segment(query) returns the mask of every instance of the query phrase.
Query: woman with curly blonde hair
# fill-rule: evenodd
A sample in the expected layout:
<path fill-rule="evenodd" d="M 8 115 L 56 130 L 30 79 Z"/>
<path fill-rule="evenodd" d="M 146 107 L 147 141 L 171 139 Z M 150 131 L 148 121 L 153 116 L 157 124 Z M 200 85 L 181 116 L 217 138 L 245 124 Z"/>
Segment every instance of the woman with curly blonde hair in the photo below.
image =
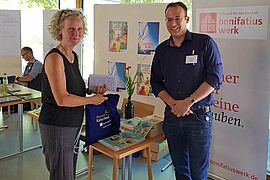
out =
<path fill-rule="evenodd" d="M 41 136 L 46 165 L 50 173 L 50 180 L 74 180 L 75 178 L 76 163 L 77 159 L 77 150 L 76 146 L 78 143 L 79 131 L 82 124 L 84 111 L 84 105 L 89 104 L 99 105 L 107 98 L 102 95 L 107 89 L 104 87 L 98 87 L 93 90 L 97 94 L 90 97 L 86 97 L 87 88 L 86 88 L 78 67 L 78 56 L 72 49 L 78 44 L 86 33 L 87 29 L 86 28 L 85 18 L 81 12 L 77 10 L 60 10 L 54 14 L 49 25 L 49 32 L 54 39 L 59 41 L 59 44 L 46 55 L 44 62 L 44 67 L 42 73 L 42 101 L 43 105 L 41 110 L 39 119 Z"/>

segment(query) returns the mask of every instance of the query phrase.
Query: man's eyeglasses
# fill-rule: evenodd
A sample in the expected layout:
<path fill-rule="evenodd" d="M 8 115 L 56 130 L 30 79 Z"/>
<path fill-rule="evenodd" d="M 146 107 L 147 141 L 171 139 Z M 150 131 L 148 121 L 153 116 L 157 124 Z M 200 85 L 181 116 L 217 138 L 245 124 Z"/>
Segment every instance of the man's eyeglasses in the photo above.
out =
<path fill-rule="evenodd" d="M 23 57 L 30 52 L 27 52 L 21 55 Z"/>
<path fill-rule="evenodd" d="M 179 17 L 181 16 L 177 16 L 173 18 L 165 18 L 165 21 L 168 23 L 172 23 L 173 21 L 178 22 L 179 22 L 184 18 L 187 16 Z"/>

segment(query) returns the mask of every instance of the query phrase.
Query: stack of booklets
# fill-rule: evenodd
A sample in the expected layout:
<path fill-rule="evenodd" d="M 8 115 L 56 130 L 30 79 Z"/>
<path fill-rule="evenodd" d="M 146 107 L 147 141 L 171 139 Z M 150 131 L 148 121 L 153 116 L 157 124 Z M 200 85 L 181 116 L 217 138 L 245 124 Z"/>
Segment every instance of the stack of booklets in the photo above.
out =
<path fill-rule="evenodd" d="M 150 131 L 153 126 L 153 123 L 150 121 L 146 120 L 142 120 L 137 123 L 132 130 L 123 131 L 120 133 L 119 134 L 108 137 L 98 141 L 100 142 L 100 143 L 116 151 L 135 144 L 144 140 L 145 140 L 145 138 Z"/>
<path fill-rule="evenodd" d="M 147 136 L 148 137 L 152 137 L 156 136 L 160 134 L 163 134 L 162 126 L 163 124 L 163 119 L 164 121 L 163 117 L 158 116 L 154 115 L 149 115 L 151 116 L 148 116 L 145 118 L 153 122 L 154 126 L 153 124 L 153 127 L 150 132 Z"/>
<path fill-rule="evenodd" d="M 125 130 L 133 130 L 134 127 L 141 121 L 143 121 L 143 119 L 139 117 L 134 117 L 130 119 L 121 119 L 120 125 L 121 123 L 121 128 Z"/>
<path fill-rule="evenodd" d="M 148 120 L 146 121 L 151 121 L 153 124 L 153 126 L 151 130 L 148 134 L 147 137 L 153 137 L 163 133 L 162 128 L 163 122 L 163 118 L 155 115 L 151 115 L 143 118 L 137 117 L 136 117 L 129 119 L 122 119 L 121 122 L 121 129 L 128 130 L 133 130 L 134 127 L 141 121 Z"/>

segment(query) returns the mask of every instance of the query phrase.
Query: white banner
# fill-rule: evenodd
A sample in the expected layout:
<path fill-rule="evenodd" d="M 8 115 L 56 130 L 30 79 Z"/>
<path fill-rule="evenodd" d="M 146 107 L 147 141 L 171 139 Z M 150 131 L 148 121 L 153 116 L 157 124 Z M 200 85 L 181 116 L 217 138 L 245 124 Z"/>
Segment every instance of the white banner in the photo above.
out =
<path fill-rule="evenodd" d="M 200 22 L 198 23 L 196 28 L 199 32 L 211 34 L 212 37 L 221 38 L 246 39 L 260 39 L 265 40 L 267 39 L 268 17 L 268 6 L 247 6 L 245 7 L 233 7 L 219 8 L 199 9 L 195 10 L 197 11 L 196 22 Z"/>
<path fill-rule="evenodd" d="M 223 84 L 220 90 L 214 92 L 213 135 L 211 156 L 209 172 L 224 179 L 235 180 L 248 180 L 246 179 L 261 180 L 266 179 L 267 155 L 269 111 L 269 71 L 270 61 L 269 46 L 270 42 L 266 39 L 269 34 L 268 25 L 268 6 L 249 6 L 245 7 L 232 7 L 200 9 L 196 9 L 196 31 L 200 32 L 204 32 L 215 38 L 221 53 L 223 65 Z M 216 16 L 212 22 L 210 17 L 213 17 L 213 12 Z M 203 2 L 197 1 L 197 8 Z M 209 24 L 207 24 L 205 18 L 207 15 Z"/>
<path fill-rule="evenodd" d="M 1 44 L 0 49 L 0 56 L 13 56 L 19 54 L 20 46 L 20 34 L 21 28 L 20 30 L 21 18 L 21 12 L 18 10 L 0 10 L 0 40 Z"/>

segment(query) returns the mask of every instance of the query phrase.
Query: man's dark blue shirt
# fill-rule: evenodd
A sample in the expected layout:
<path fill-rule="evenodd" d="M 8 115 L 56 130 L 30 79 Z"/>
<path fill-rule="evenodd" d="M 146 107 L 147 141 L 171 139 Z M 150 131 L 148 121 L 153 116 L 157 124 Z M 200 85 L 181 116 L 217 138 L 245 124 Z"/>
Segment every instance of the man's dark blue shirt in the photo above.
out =
<path fill-rule="evenodd" d="M 171 37 L 160 44 L 156 49 L 155 55 L 152 63 L 151 76 L 151 80 L 150 80 L 153 92 L 155 94 L 156 98 L 161 91 L 166 90 L 169 94 L 173 98 L 177 100 L 182 100 L 188 97 L 197 90 L 200 85 L 204 82 L 208 83 L 211 86 L 216 89 L 219 89 L 221 85 L 222 73 L 222 68 L 221 57 L 217 46 L 213 39 L 208 35 L 193 33 L 186 31 L 185 38 L 180 47 L 175 47 L 170 45 Z M 206 97 L 193 105 L 191 109 L 196 109 L 204 106 L 213 104 L 213 98 L 212 93 Z M 197 56 L 197 63 L 187 63 L 187 56 L 192 57 Z"/>

